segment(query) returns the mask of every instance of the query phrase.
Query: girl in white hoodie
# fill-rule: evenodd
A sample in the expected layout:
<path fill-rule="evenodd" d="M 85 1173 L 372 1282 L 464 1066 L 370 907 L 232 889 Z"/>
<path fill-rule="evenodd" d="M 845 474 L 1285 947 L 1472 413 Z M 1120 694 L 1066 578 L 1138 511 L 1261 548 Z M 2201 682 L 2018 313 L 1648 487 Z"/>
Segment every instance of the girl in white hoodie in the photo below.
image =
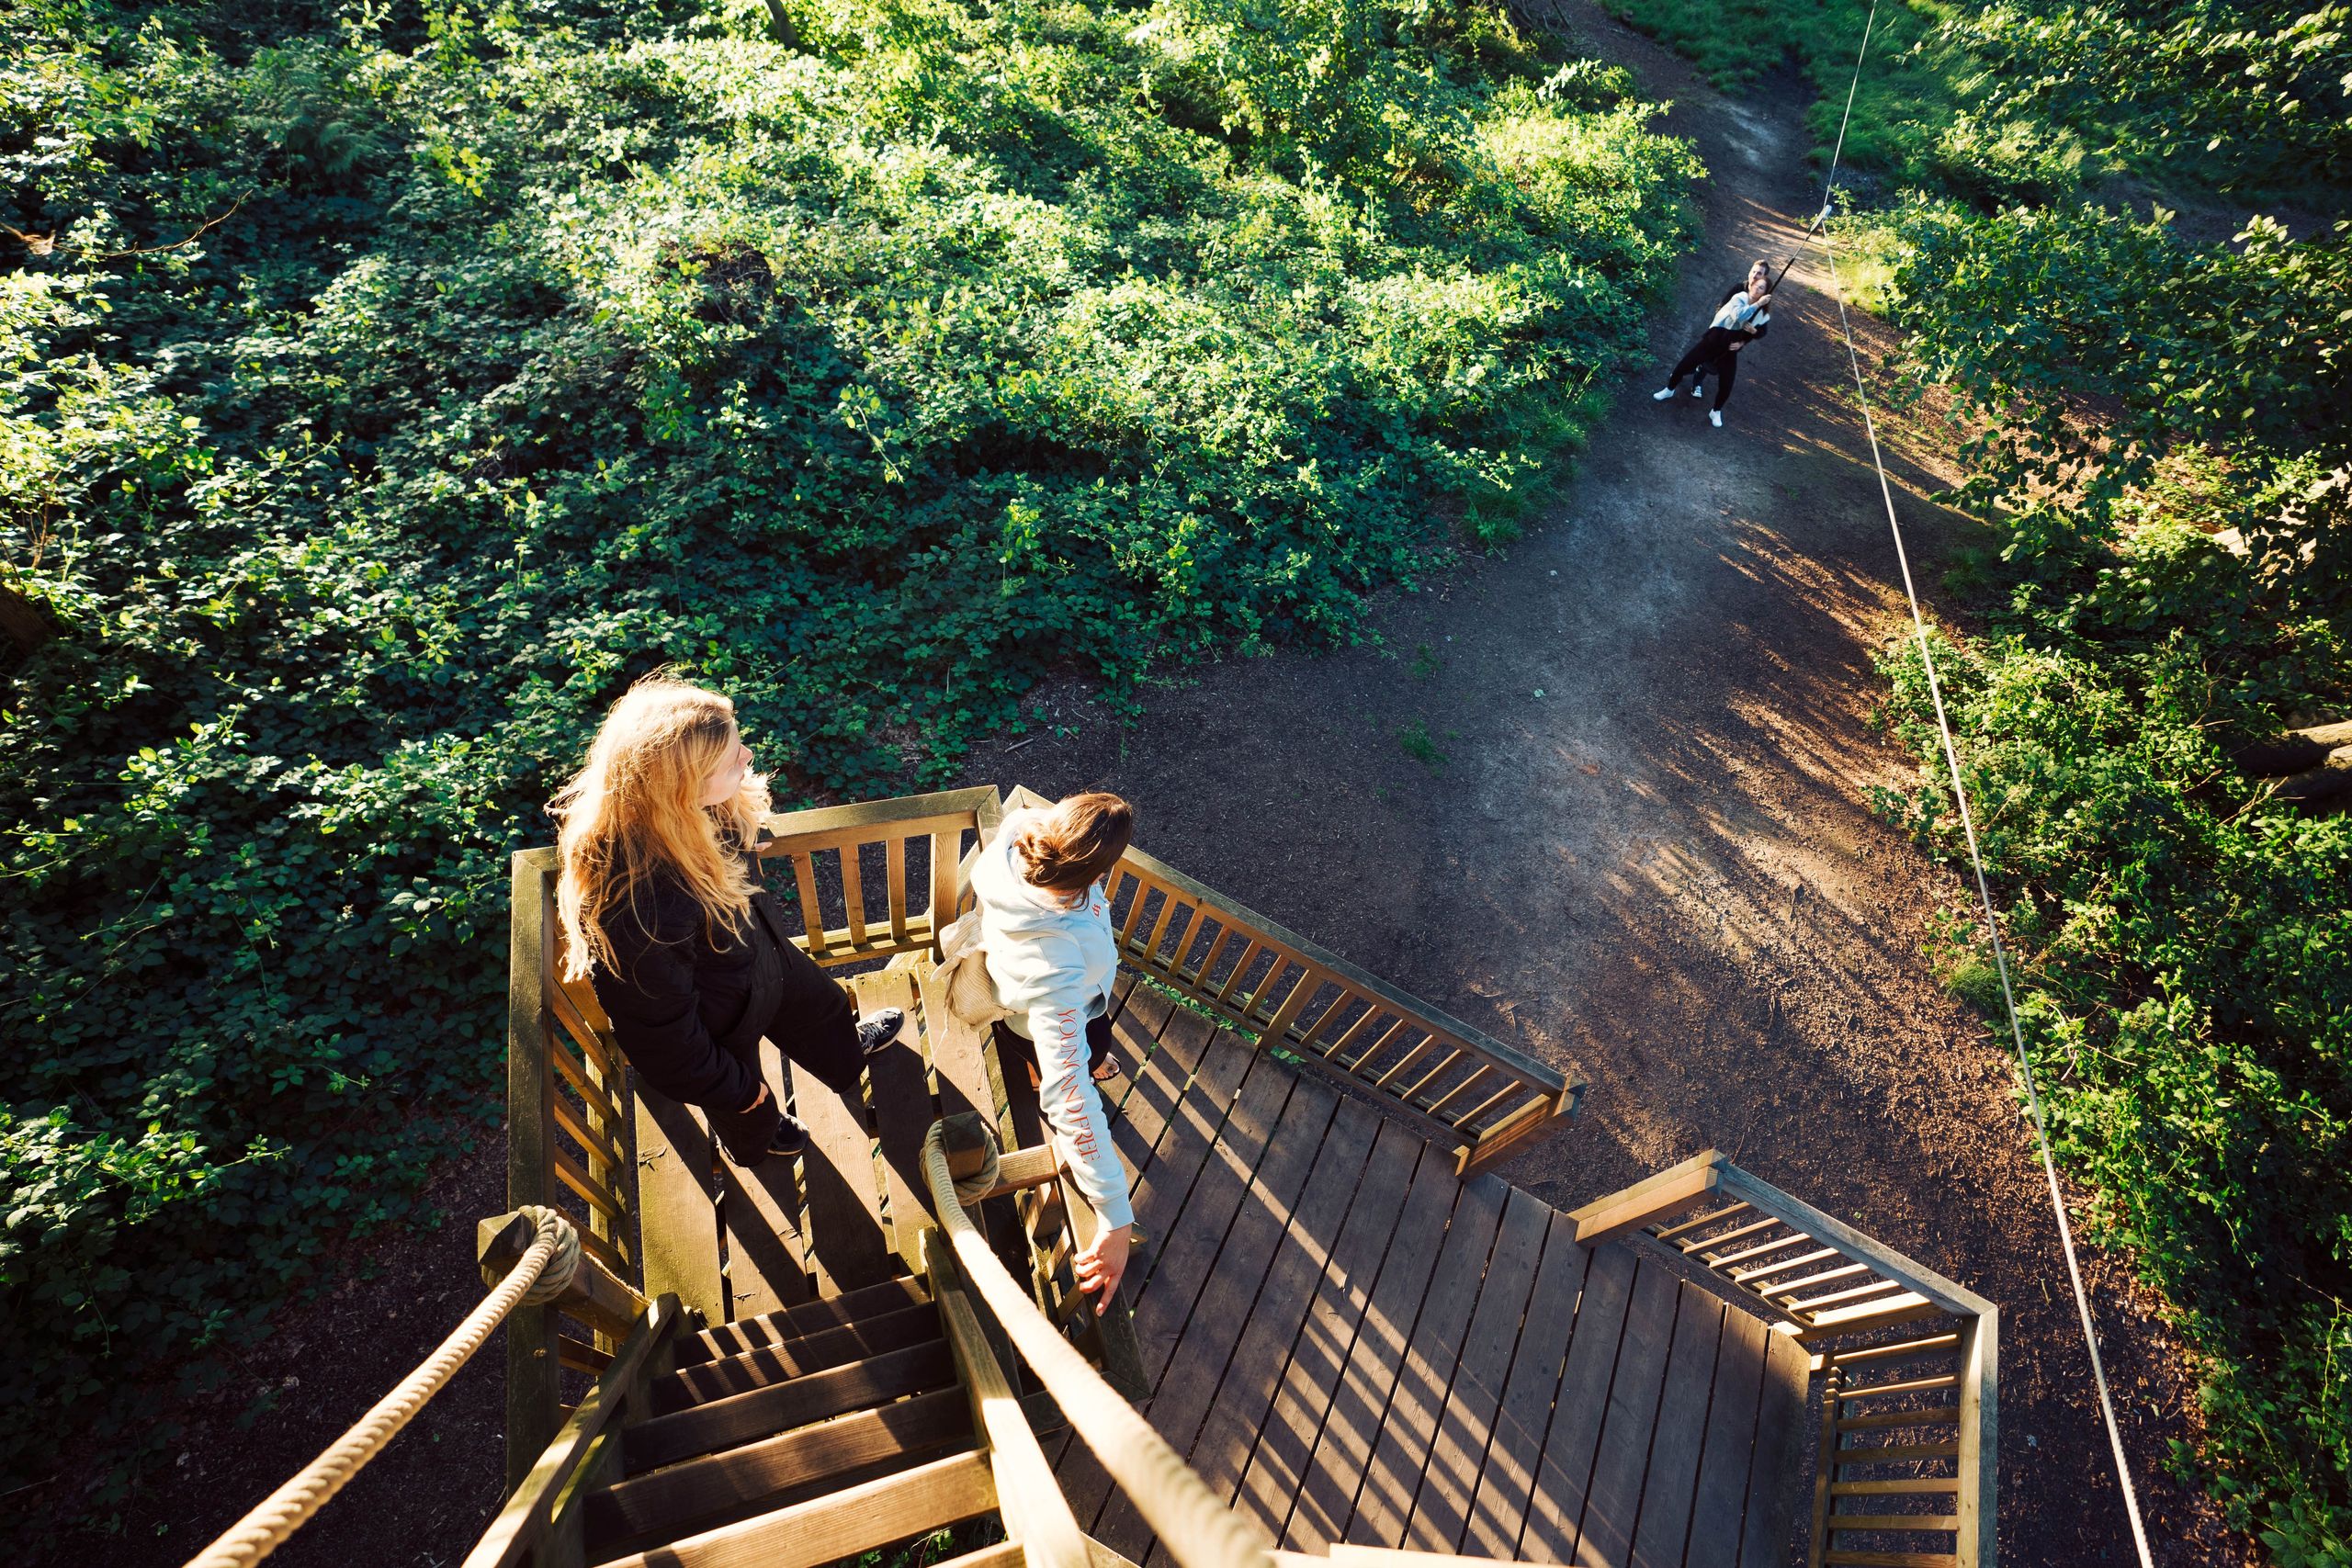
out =
<path fill-rule="evenodd" d="M 1091 1071 L 1106 1058 L 1110 1039 L 1108 1012 L 1117 964 L 1105 880 L 1131 842 L 1132 809 L 1117 795 L 1097 793 L 1069 796 L 1049 810 L 1023 809 L 1010 813 L 976 864 L 972 881 L 981 917 L 981 944 L 998 999 L 1011 1015 L 999 1028 L 1035 1052 L 1041 1111 L 1060 1144 L 1080 1191 L 1103 1220 L 1096 1241 L 1073 1259 L 1079 1283 L 1096 1297 L 1098 1313 L 1106 1310 L 1126 1265 L 1133 1219 L 1126 1178 Z"/>

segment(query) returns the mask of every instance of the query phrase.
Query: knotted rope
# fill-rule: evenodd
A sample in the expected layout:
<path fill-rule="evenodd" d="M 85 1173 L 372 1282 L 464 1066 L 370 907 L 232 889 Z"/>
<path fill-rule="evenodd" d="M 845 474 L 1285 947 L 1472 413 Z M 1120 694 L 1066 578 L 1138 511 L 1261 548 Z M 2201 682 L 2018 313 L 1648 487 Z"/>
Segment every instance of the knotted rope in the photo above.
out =
<path fill-rule="evenodd" d="M 923 1148 L 923 1167 L 936 1212 L 965 1277 L 989 1305 L 1011 1339 L 1103 1467 L 1127 1495 L 1181 1568 L 1272 1568 L 1273 1543 L 1261 1526 L 1226 1507 L 1187 1464 L 1056 1328 L 1009 1273 L 959 1203 L 966 1184 L 956 1182 L 949 1167 L 942 1122 L 933 1123 Z M 994 1172 L 1001 1160 L 993 1135 L 983 1128 L 987 1171 Z"/>
<path fill-rule="evenodd" d="M 581 1237 L 568 1217 L 553 1208 L 527 1206 L 518 1212 L 536 1222 L 537 1235 L 514 1267 L 431 1356 L 318 1458 L 188 1562 L 186 1568 L 248 1568 L 263 1560 L 311 1517 L 391 1440 L 517 1306 L 546 1304 L 570 1286 L 581 1264 Z"/>

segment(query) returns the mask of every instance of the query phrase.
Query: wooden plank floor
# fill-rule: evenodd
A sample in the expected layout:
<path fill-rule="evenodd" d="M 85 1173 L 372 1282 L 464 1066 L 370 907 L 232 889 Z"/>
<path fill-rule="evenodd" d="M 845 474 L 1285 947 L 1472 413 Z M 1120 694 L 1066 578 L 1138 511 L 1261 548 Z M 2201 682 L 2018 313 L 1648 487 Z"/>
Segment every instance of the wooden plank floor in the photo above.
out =
<path fill-rule="evenodd" d="M 1319 1552 L 1337 1541 L 1533 1562 L 1651 1568 L 1756 1568 L 1782 1562 L 1798 1486 L 1807 1364 L 1792 1342 L 1624 1244 L 1579 1248 L 1566 1216 L 1490 1174 L 1458 1180 L 1450 1151 L 1147 988 L 1136 988 L 1114 1024 L 1123 1075 L 1108 1094 L 1143 1235 L 1125 1281 L 1155 1426 L 1223 1498 L 1259 1516 L 1285 1546 Z M 785 1086 L 813 1137 L 807 1156 L 743 1172 L 720 1159 L 715 1186 L 695 1186 L 711 1156 L 692 1124 L 649 1127 L 681 1150 L 673 1208 L 719 1201 L 727 1303 L 711 1316 L 741 1324 L 746 1346 L 773 1337 L 752 1316 L 905 1277 L 921 1212 L 920 1143 L 935 1114 L 969 1106 L 1035 1137 L 1035 1111 L 967 1031 L 933 1032 L 944 1009 L 923 976 L 899 969 L 857 977 L 862 1008 L 896 1004 L 910 1014 L 899 1045 L 873 1062 L 862 1104 L 852 1105 L 769 1053 L 770 1082 Z M 1046 1443 L 1080 1527 L 1146 1568 L 1168 1562 L 1131 1503 L 1066 1431 Z M 720 1263 L 670 1270 L 707 1292 Z"/>
<path fill-rule="evenodd" d="M 1128 1074 L 1118 1131 L 1145 1235 L 1126 1286 L 1154 1393 L 1151 1421 L 1222 1496 L 1259 1515 L 1287 1547 L 1321 1551 L 1333 1540 L 1538 1562 L 1651 1568 L 1782 1562 L 1795 1496 L 1807 1359 L 1789 1339 L 1623 1244 L 1578 1248 L 1565 1216 L 1489 1175 L 1458 1181 L 1444 1150 L 1189 1014 L 1160 1010 L 1120 1031 Z M 1057 1464 L 1082 1528 L 1148 1568 L 1169 1561 L 1080 1442 L 1063 1439 Z"/>

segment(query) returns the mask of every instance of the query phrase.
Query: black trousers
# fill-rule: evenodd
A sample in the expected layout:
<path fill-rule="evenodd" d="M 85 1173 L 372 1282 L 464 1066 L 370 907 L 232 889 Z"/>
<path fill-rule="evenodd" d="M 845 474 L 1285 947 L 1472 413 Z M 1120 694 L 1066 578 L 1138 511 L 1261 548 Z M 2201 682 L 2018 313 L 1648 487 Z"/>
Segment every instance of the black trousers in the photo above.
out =
<path fill-rule="evenodd" d="M 1736 379 L 1738 355 L 1728 345 L 1745 339 L 1726 329 L 1710 327 L 1676 365 L 1666 386 L 1670 389 L 1677 389 L 1684 377 L 1697 371 L 1702 376 L 1711 370 L 1717 378 L 1717 387 L 1712 407 L 1719 411 L 1727 403 Z"/>
<path fill-rule="evenodd" d="M 1089 1051 L 1089 1071 L 1091 1075 L 1108 1057 L 1114 1043 L 1113 1025 L 1106 1015 L 1088 1019 L 1085 1029 Z M 1035 1043 L 1015 1032 L 1003 1020 L 999 1020 L 991 1026 L 1001 1061 L 1007 1053 L 1022 1060 L 1035 1061 Z"/>
<path fill-rule="evenodd" d="M 782 943 L 785 991 L 760 1032 L 786 1056 L 853 1103 L 860 1102 L 864 1059 L 857 1037 L 857 1020 L 850 993 L 795 945 Z M 770 1083 L 768 1098 L 748 1112 L 736 1108 L 703 1107 L 728 1155 L 739 1165 L 752 1165 L 764 1156 L 782 1117 L 779 1086 Z M 760 1072 L 756 1036 L 748 1049 L 753 1072 Z"/>

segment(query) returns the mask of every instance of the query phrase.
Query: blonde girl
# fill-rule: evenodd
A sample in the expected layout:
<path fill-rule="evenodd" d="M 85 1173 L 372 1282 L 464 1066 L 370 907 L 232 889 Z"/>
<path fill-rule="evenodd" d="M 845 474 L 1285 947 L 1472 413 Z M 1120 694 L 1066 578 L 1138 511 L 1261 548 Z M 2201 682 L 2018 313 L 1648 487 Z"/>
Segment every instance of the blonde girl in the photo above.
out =
<path fill-rule="evenodd" d="M 568 979 L 589 978 L 638 1078 L 663 1094 L 703 1109 L 729 1157 L 742 1167 L 806 1148 L 806 1129 L 783 1111 L 762 1074 L 758 1048 L 762 1036 L 855 1105 L 865 1055 L 889 1044 L 903 1021 L 896 1009 L 858 1022 L 847 992 L 788 941 L 779 908 L 761 884 L 752 848 L 770 798 L 727 697 L 660 673 L 637 682 L 608 712 L 580 770 L 549 805 L 560 823 L 558 908 Z"/>
<path fill-rule="evenodd" d="M 1072 1260 L 1079 1281 L 1105 1311 L 1125 1269 L 1132 1235 L 1132 1213 L 1125 1172 L 1114 1147 L 1095 1076 L 1108 1066 L 1111 1033 L 1108 1015 L 1117 963 L 1104 882 L 1131 841 L 1133 812 L 1114 795 L 1093 793 L 1070 796 L 1048 810 L 1024 809 L 1009 813 L 976 863 L 972 882 L 981 918 L 981 944 L 999 1002 L 1010 1011 L 998 1037 L 1001 1051 L 1034 1051 L 1038 1066 L 1040 1108 L 1068 1156 L 1077 1185 L 1104 1222 L 1095 1242 Z"/>

